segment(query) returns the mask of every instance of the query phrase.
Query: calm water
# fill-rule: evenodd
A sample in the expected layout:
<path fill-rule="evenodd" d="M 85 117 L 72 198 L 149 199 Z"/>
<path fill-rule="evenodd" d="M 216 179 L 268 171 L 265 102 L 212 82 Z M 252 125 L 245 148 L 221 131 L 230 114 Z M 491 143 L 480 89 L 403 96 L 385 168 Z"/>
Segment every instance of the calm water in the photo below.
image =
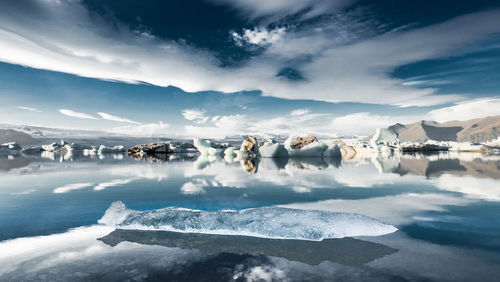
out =
<path fill-rule="evenodd" d="M 465 154 L 374 156 L 347 161 L 312 159 L 269 159 L 230 163 L 222 159 L 193 156 L 137 160 L 124 155 L 112 155 L 101 158 L 61 159 L 35 158 L 0 158 L 0 281 L 105 281 L 218 280 L 257 281 L 261 280 L 316 281 L 323 280 L 410 281 L 498 281 L 500 271 L 500 156 Z M 306 210 L 316 210 L 362 214 L 397 227 L 399 231 L 381 236 L 366 236 L 318 241 L 272 239 L 255 237 L 115 229 L 97 222 L 112 203 L 119 200 L 131 209 L 144 211 L 172 207 L 217 211 L 277 206 Z"/>

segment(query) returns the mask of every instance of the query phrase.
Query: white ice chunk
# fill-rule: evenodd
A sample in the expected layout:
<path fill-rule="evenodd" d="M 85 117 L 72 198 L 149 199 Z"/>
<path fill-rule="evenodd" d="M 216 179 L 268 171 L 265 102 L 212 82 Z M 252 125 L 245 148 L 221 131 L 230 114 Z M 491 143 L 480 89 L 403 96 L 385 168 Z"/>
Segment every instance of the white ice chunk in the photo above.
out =
<path fill-rule="evenodd" d="M 84 149 L 83 154 L 85 156 L 96 156 L 98 153 L 98 149 L 94 146 L 92 146 L 91 149 Z"/>
<path fill-rule="evenodd" d="M 218 155 L 223 153 L 223 149 L 213 148 L 211 142 L 208 140 L 206 140 L 195 138 L 193 140 L 194 145 L 202 155 Z"/>
<path fill-rule="evenodd" d="M 98 154 L 100 155 L 105 154 L 110 154 L 124 152 L 127 150 L 124 148 L 125 147 L 120 145 L 118 146 L 108 147 L 104 145 L 101 145 L 98 150 Z"/>
<path fill-rule="evenodd" d="M 326 150 L 324 151 L 323 156 L 325 158 L 342 158 L 342 153 L 338 144 L 333 144 Z"/>
<path fill-rule="evenodd" d="M 291 145 L 292 140 L 296 138 L 295 136 L 291 136 L 285 141 L 284 146 L 286 150 L 287 150 L 290 157 L 294 157 L 298 158 L 305 157 L 321 157 L 324 151 L 327 150 L 328 146 L 323 142 L 313 142 L 299 149 L 292 148 Z"/>
<path fill-rule="evenodd" d="M 63 145 L 54 142 L 54 143 L 46 145 L 42 145 L 42 149 L 47 152 L 54 152 L 62 150 L 63 146 Z"/>
<path fill-rule="evenodd" d="M 320 240 L 330 238 L 338 238 L 358 236 L 378 236 L 395 232 L 397 228 L 366 216 L 357 214 L 312 210 L 301 210 L 278 207 L 268 207 L 239 210 L 206 211 L 172 207 L 148 211 L 137 211 L 128 209 L 123 203 L 118 201 L 113 203 L 99 221 L 99 223 L 121 229 L 156 230 L 211 234 L 240 235 L 268 238 L 285 239 Z"/>
<path fill-rule="evenodd" d="M 14 142 L 7 142 L 9 143 L 4 143 L 0 145 L 1 148 L 3 148 L 11 150 L 20 150 L 22 149 L 20 145 L 18 143 Z"/>
<path fill-rule="evenodd" d="M 284 145 L 277 143 L 273 140 L 265 143 L 259 148 L 260 153 L 262 157 L 267 158 L 271 158 L 288 157 L 288 151 L 286 150 Z"/>
<path fill-rule="evenodd" d="M 380 148 L 380 146 L 399 146 L 399 141 L 398 134 L 395 132 L 389 129 L 383 128 L 378 128 L 373 136 L 370 140 L 370 143 L 373 148 L 379 148 L 379 150 L 384 148 Z"/>

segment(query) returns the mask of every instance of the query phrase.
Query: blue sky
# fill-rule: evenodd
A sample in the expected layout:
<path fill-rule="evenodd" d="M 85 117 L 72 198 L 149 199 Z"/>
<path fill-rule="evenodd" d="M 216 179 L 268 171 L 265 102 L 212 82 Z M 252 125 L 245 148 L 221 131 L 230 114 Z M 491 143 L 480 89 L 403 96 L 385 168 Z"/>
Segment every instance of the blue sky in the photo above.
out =
<path fill-rule="evenodd" d="M 34 0 L 12 1 L 0 0 L 0 117 L 3 123 L 100 130 L 137 135 L 220 137 L 236 134 L 279 134 L 308 133 L 332 135 L 356 134 L 365 135 L 396 122 L 411 122 L 422 119 L 446 120 L 465 119 L 500 114 L 500 4 L 496 1 L 420 1 L 292 0 L 268 1 L 261 0 L 145 1 L 120 0 Z"/>

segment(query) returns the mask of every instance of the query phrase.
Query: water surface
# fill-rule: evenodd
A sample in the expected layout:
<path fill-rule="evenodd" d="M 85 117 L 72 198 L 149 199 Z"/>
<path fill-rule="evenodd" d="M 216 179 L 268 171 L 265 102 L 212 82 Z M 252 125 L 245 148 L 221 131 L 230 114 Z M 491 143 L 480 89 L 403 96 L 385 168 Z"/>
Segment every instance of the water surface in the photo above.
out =
<path fill-rule="evenodd" d="M 500 274 L 500 157 L 493 155 L 444 153 L 435 155 L 368 156 L 346 161 L 322 159 L 266 159 L 238 162 L 230 162 L 216 157 L 182 156 L 160 156 L 135 159 L 125 155 L 111 155 L 92 158 L 66 158 L 59 156 L 1 158 L 0 166 L 0 281 L 130 280 L 145 281 L 168 280 L 312 280 L 378 280 L 495 281 Z M 360 214 L 396 227 L 398 231 L 386 235 L 331 239 L 319 241 L 289 240 L 244 236 L 117 229 L 97 223 L 114 201 L 121 201 L 130 209 L 144 211 L 173 207 L 210 211 L 237 210 L 278 206 L 297 209 Z"/>

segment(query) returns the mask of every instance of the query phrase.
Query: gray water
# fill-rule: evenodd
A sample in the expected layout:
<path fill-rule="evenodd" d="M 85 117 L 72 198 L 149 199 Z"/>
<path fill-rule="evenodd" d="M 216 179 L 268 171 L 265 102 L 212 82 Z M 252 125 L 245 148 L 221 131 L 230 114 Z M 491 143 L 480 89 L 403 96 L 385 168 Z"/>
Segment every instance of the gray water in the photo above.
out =
<path fill-rule="evenodd" d="M 251 281 L 260 280 L 317 281 L 324 280 L 369 281 L 373 280 L 496 281 L 500 275 L 500 156 L 468 153 L 446 153 L 436 155 L 368 156 L 350 160 L 296 159 L 267 159 L 230 163 L 222 159 L 193 156 L 148 157 L 140 160 L 124 155 L 110 155 L 93 158 L 66 158 L 59 156 L 0 158 L 0 280 L 5 281 L 184 281 Z M 117 229 L 97 223 L 114 201 L 121 201 L 130 209 L 144 211 L 173 207 L 210 211 L 235 210 L 276 206 L 301 210 L 315 210 L 363 215 L 396 227 L 398 231 L 386 235 L 338 238 L 319 241 L 263 238 L 249 236 Z"/>

